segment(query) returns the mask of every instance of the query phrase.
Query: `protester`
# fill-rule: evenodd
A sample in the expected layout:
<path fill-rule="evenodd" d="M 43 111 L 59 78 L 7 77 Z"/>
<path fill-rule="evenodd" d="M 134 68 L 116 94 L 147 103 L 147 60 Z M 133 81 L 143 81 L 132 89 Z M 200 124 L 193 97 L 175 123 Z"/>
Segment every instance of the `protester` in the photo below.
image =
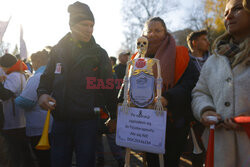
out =
<path fill-rule="evenodd" d="M 0 76 L 0 98 L 3 102 L 3 111 L 4 119 L 3 128 L 1 132 L 7 145 L 7 153 L 4 158 L 9 159 L 8 165 L 15 167 L 24 166 L 28 166 L 26 167 L 32 166 L 31 162 L 31 158 L 27 140 L 25 134 L 25 120 L 24 111 L 20 108 L 14 103 L 14 98 L 22 92 L 23 88 L 26 84 L 26 79 L 24 74 L 24 70 L 27 70 L 27 67 L 21 60 L 17 61 L 16 57 L 10 54 L 4 54 L 0 59 L 0 66 L 5 71 L 6 76 Z"/>
<path fill-rule="evenodd" d="M 201 30 L 199 31 L 193 32 L 188 35 L 187 38 L 187 42 L 189 47 L 191 60 L 193 61 L 199 71 L 200 71 L 203 65 L 207 59 L 209 55 L 209 42 L 207 36 L 207 31 L 205 30 Z"/>
<path fill-rule="evenodd" d="M 104 110 L 101 110 L 98 115 L 99 115 L 98 132 L 97 136 L 96 157 L 97 162 L 96 166 L 98 167 L 102 167 L 105 166 L 105 155 L 103 141 L 103 135 L 105 134 L 110 150 L 114 158 L 117 162 L 119 167 L 123 167 L 125 162 L 125 159 L 124 148 L 120 147 L 121 146 L 116 145 L 115 138 L 116 135 L 115 132 L 110 132 L 108 128 L 107 128 L 105 124 L 107 120 L 108 120 L 110 116 L 109 111 L 105 110 L 107 109 L 105 107 Z M 110 57 L 111 64 L 114 66 L 116 66 L 112 64 L 116 64 L 116 58 L 114 57 Z M 118 79 L 113 68 L 113 70 L 113 79 Z M 119 82 L 115 82 L 115 88 L 118 87 Z M 120 89 L 115 89 L 116 94 L 116 98 L 119 90 Z"/>
<path fill-rule="evenodd" d="M 100 47 L 96 42 L 92 34 L 95 21 L 92 13 L 88 5 L 80 2 L 69 5 L 68 10 L 70 17 L 69 23 L 71 32 L 62 38 L 57 45 L 52 48 L 50 55 L 51 56 L 45 71 L 41 76 L 39 86 L 37 90 L 39 99 L 39 103 L 42 108 L 46 110 L 51 109 L 54 120 L 51 135 L 52 139 L 51 146 L 51 167 L 67 167 L 71 166 L 73 148 L 76 153 L 76 165 L 80 167 L 90 167 L 95 166 L 95 160 L 97 125 L 98 121 L 94 111 L 94 107 L 107 107 L 111 114 L 111 121 L 109 122 L 110 130 L 114 130 L 114 122 L 116 111 L 116 101 L 114 89 L 88 89 L 87 77 L 91 77 L 103 81 L 105 84 L 106 79 L 112 79 L 112 70 L 109 58 L 105 50 Z M 49 100 L 55 103 L 53 106 L 49 104 Z"/>
<path fill-rule="evenodd" d="M 192 105 L 195 118 L 206 126 L 214 124 L 216 122 L 208 120 L 207 116 L 214 116 L 223 122 L 223 123 L 215 127 L 214 142 L 214 167 L 223 167 L 250 166 L 250 161 L 249 157 L 250 153 L 250 141 L 247 135 L 238 124 L 233 122 L 233 118 L 240 115 L 246 115 L 250 116 L 250 88 L 249 90 L 250 76 L 250 13 L 245 10 L 242 5 L 242 0 L 228 0 L 227 2 L 224 16 L 226 31 L 223 35 L 217 38 L 213 49 L 214 55 L 209 58 L 202 68 L 199 80 L 192 93 L 193 100 Z M 208 136 L 209 128 L 206 128 L 203 138 L 205 146 L 208 142 Z"/>
<path fill-rule="evenodd" d="M 125 152 L 124 148 L 120 147 L 121 146 L 116 145 L 115 139 L 116 135 L 115 133 L 105 132 L 98 132 L 97 139 L 96 159 L 97 161 L 96 167 L 104 167 L 105 165 L 105 155 L 111 156 L 110 155 L 111 153 L 117 163 L 118 167 L 124 167 L 125 159 Z M 104 147 L 104 138 L 103 134 L 105 134 L 105 135 L 107 142 L 108 145 L 111 152 L 105 152 Z"/>
<path fill-rule="evenodd" d="M 116 63 L 117 59 L 114 57 L 110 57 L 110 63 L 111 61 L 113 75 L 115 79 L 118 77 L 116 76 L 114 68 L 118 65 Z"/>
<path fill-rule="evenodd" d="M 122 79 L 124 78 L 127 65 L 128 59 L 129 61 L 130 52 L 121 52 L 118 57 L 119 61 L 119 64 L 114 68 L 116 75 L 118 79 Z"/>
<path fill-rule="evenodd" d="M 189 55 L 191 59 L 195 65 L 199 73 L 201 69 L 206 60 L 208 59 L 209 55 L 209 46 L 210 46 L 207 35 L 209 33 L 205 30 L 198 30 L 200 31 L 195 31 L 190 33 L 187 37 L 187 42 L 189 49 Z M 192 150 L 188 152 L 192 152 L 191 156 L 192 166 L 195 167 L 203 167 L 204 162 L 205 158 L 205 149 L 201 139 L 201 137 L 205 127 L 199 122 L 195 120 L 191 122 L 191 126 L 195 135 L 195 136 L 190 135 L 193 133 L 189 133 L 188 148 L 187 146 L 188 150 L 190 145 Z M 197 143 L 199 147 L 202 152 L 198 154 L 199 153 L 193 153 L 194 145 L 193 141 L 196 140 Z M 192 138 L 195 137 L 195 139 Z"/>
<path fill-rule="evenodd" d="M 25 57 L 25 59 L 21 59 L 21 55 L 20 54 L 16 54 L 15 57 L 18 59 L 16 60 L 21 60 L 25 63 L 27 67 L 29 72 L 32 73 L 33 73 L 33 69 L 31 63 L 30 65 L 30 61 L 29 63 Z M 30 73 L 30 75 L 31 75 L 31 74 Z"/>
<path fill-rule="evenodd" d="M 117 65 L 116 64 L 117 58 L 113 57 L 110 57 L 111 64 L 113 68 Z"/>
<path fill-rule="evenodd" d="M 188 133 L 190 120 L 192 116 L 191 109 L 191 91 L 195 85 L 198 78 L 198 72 L 195 66 L 189 57 L 187 48 L 180 46 L 176 46 L 175 40 L 172 36 L 167 30 L 166 26 L 163 20 L 159 17 L 155 17 L 148 20 L 145 24 L 143 32 L 143 35 L 148 38 L 149 44 L 148 50 L 145 57 L 160 59 L 161 72 L 163 80 L 163 84 L 162 101 L 164 107 L 167 107 L 168 113 L 166 131 L 166 141 L 165 145 L 166 149 L 166 152 L 164 156 L 165 166 L 178 166 L 180 157 L 184 147 Z M 147 162 L 149 167 L 155 167 L 159 166 L 159 160 L 158 155 L 149 153 L 146 154 Z"/>
<path fill-rule="evenodd" d="M 46 117 L 47 113 L 47 111 L 41 109 L 37 102 L 38 101 L 37 96 L 37 92 L 36 92 L 38 85 L 40 81 L 40 77 L 44 71 L 46 67 L 49 58 L 47 50 L 43 50 L 35 53 L 31 55 L 31 59 L 33 68 L 35 70 L 35 74 L 29 78 L 29 79 L 21 94 L 15 99 L 15 103 L 21 108 L 25 109 L 26 125 L 26 135 L 29 137 L 31 145 L 36 156 L 39 166 L 40 167 L 50 167 L 50 150 L 36 150 L 35 147 L 38 143 L 41 137 Z M 52 116 L 50 119 L 50 126 L 49 131 L 50 133 L 52 122 Z"/>
<path fill-rule="evenodd" d="M 99 121 L 98 128 L 96 152 L 96 158 L 97 162 L 96 167 L 104 167 L 105 165 L 105 155 L 103 137 L 104 137 L 103 134 L 105 134 L 107 142 L 109 146 L 111 152 L 114 158 L 117 162 L 118 163 L 118 167 L 124 167 L 125 159 L 125 153 L 124 148 L 120 147 L 121 146 L 116 145 L 115 139 L 116 135 L 114 132 L 110 132 L 108 128 L 105 126 L 105 122 L 109 119 L 109 112 L 106 110 L 102 110 L 100 111 L 99 112 Z"/>

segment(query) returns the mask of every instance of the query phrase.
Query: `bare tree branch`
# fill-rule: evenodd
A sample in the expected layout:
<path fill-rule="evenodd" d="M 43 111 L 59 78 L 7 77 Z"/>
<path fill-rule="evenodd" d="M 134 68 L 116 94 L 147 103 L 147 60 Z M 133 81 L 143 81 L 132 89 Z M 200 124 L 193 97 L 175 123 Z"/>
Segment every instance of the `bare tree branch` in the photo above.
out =
<path fill-rule="evenodd" d="M 122 48 L 129 50 L 133 52 L 135 48 L 135 42 L 136 40 L 141 34 L 144 24 L 149 18 L 158 16 L 164 18 L 166 15 L 171 9 L 172 8 L 176 6 L 174 3 L 167 3 L 170 1 L 166 0 L 157 0 L 159 1 L 153 0 L 123 0 L 122 12 L 124 24 L 124 32 L 125 40 L 122 45 Z"/>

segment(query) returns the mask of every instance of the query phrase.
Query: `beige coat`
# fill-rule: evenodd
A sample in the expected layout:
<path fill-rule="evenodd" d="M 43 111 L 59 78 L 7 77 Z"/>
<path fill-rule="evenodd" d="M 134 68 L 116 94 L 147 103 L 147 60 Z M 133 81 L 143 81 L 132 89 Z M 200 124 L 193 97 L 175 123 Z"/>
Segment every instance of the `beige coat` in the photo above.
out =
<path fill-rule="evenodd" d="M 216 55 L 212 55 L 207 61 L 202 68 L 200 77 L 198 82 L 192 93 L 193 100 L 192 103 L 193 113 L 197 120 L 200 120 L 202 112 L 207 109 L 213 109 L 222 116 L 222 119 L 233 117 L 250 110 L 250 56 L 243 62 L 239 64 L 233 69 L 230 67 L 228 59 L 224 56 Z M 250 167 L 250 140 L 244 131 L 237 131 L 228 130 L 228 131 L 223 128 L 216 128 L 215 131 L 215 155 L 214 159 L 215 163 L 215 167 Z M 209 132 L 207 127 L 203 136 L 205 146 L 207 145 Z"/>

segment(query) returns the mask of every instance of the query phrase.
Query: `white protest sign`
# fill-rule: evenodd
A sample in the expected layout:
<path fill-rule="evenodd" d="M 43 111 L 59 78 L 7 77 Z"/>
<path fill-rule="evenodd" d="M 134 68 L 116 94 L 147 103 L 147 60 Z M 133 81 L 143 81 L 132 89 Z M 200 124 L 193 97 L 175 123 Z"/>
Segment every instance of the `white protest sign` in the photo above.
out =
<path fill-rule="evenodd" d="M 130 148 L 136 150 L 154 153 L 161 154 L 165 154 L 165 141 L 167 111 L 163 111 L 163 115 L 156 115 L 156 111 L 152 109 L 130 107 L 128 113 L 126 113 L 121 110 L 121 106 L 119 106 L 118 109 L 117 127 L 116 138 L 116 144 L 125 147 Z"/>

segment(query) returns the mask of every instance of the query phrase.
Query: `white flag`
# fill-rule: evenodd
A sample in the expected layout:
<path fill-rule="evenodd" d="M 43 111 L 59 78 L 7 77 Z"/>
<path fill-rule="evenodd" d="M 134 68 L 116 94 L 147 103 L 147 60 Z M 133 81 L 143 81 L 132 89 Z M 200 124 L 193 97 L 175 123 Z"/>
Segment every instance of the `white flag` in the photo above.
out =
<path fill-rule="evenodd" d="M 21 24 L 20 29 L 20 56 L 21 60 L 27 59 L 27 50 L 25 42 L 23 38 L 23 29 Z"/>
<path fill-rule="evenodd" d="M 0 21 L 0 44 L 2 41 L 2 39 L 7 28 L 10 20 L 12 18 L 10 17 L 8 21 Z"/>

